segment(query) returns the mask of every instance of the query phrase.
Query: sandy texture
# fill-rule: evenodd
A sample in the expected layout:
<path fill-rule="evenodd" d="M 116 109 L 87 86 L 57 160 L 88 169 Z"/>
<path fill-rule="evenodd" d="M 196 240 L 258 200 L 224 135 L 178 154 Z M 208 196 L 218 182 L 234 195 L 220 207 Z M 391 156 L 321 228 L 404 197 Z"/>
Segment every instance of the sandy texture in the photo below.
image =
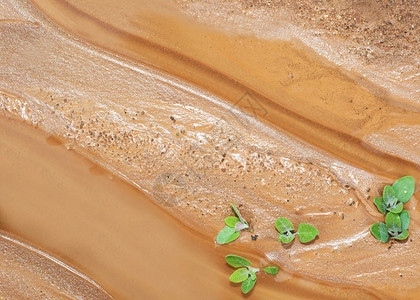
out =
<path fill-rule="evenodd" d="M 97 299 L 113 299 L 104 289 L 84 275 L 53 257 L 27 244 L 13 236 L 4 232 L 0 232 L 0 250 L 2 254 L 2 259 L 0 265 L 0 279 L 1 285 L 0 292 L 0 296 L 6 299 L 78 299 L 82 298 Z"/>
<path fill-rule="evenodd" d="M 374 0 L 362 1 L 327 0 L 315 1 L 260 0 L 228 1 L 211 0 L 195 1 L 181 0 L 177 2 L 189 13 L 204 23 L 218 24 L 221 28 L 233 28 L 243 34 L 255 34 L 262 37 L 271 39 L 286 38 L 298 39 L 322 56 L 348 70 L 355 71 L 365 78 L 383 88 L 374 92 L 384 95 L 396 95 L 410 100 L 406 104 L 415 104 L 418 109 L 420 96 L 418 71 L 420 63 L 419 49 L 420 23 L 420 6 L 417 0 L 403 1 Z M 206 8 L 212 6 L 212 11 Z"/>
<path fill-rule="evenodd" d="M 84 275 L 67 266 L 73 265 L 98 282 L 116 299 L 194 299 L 197 294 L 202 294 L 201 299 L 242 299 L 240 289 L 230 284 L 228 278 L 233 271 L 224 261 L 224 257 L 231 252 L 247 257 L 257 267 L 275 264 L 249 247 L 213 247 L 213 239 L 190 230 L 157 205 L 150 196 L 128 184 L 100 166 L 73 151 L 69 151 L 59 139 L 24 122 L 0 116 L 0 191 L 0 205 L 2 229 L 19 235 L 54 253 L 55 259 L 2 233 L 0 239 L 3 259 L 0 265 L 1 295 L 9 299 L 20 299 L 25 296 L 31 299 L 45 298 L 64 299 L 75 297 L 107 299 L 107 295 Z M 360 288 L 349 288 L 345 285 L 331 286 L 317 280 L 309 280 L 281 269 L 276 277 L 260 274 L 252 299 L 297 299 L 319 297 L 332 300 L 337 293 L 344 299 L 375 299 L 374 295 Z"/>
<path fill-rule="evenodd" d="M 350 49 L 368 64 L 395 64 L 402 63 L 411 65 L 413 57 L 419 57 L 420 53 L 418 47 L 420 32 L 420 7 L 417 0 L 405 1 L 384 1 L 380 0 L 370 1 L 343 1 L 339 0 L 319 1 L 275 1 L 248 0 L 240 2 L 245 10 L 254 8 L 259 9 L 263 7 L 274 10 L 289 12 L 293 22 L 310 30 L 319 30 L 319 35 L 328 36 L 336 36 L 353 42 L 359 46 Z"/>
<path fill-rule="evenodd" d="M 0 79 L 0 108 L 9 114 L 20 117 L 61 137 L 69 148 L 75 148 L 151 194 L 157 202 L 184 223 L 212 240 L 223 225 L 223 219 L 230 214 L 229 201 L 238 204 L 258 237 L 255 243 L 247 231 L 235 244 L 259 251 L 286 269 L 306 277 L 363 289 L 382 297 L 402 296 L 415 299 L 418 295 L 420 274 L 415 263 L 420 259 L 417 200 L 413 199 L 406 207 L 412 215 L 409 241 L 392 245 L 379 243 L 369 234 L 369 226 L 383 218 L 371 202 L 386 184 L 403 175 L 410 174 L 419 180 L 418 151 L 411 142 L 410 135 L 418 131 L 418 115 L 411 98 L 401 102 L 392 101 L 363 87 L 336 68 L 325 65 L 289 41 L 273 40 L 222 32 L 197 24 L 170 5 L 131 3 L 87 6 L 79 1 L 37 1 L 43 12 L 71 33 L 114 52 L 127 56 L 130 60 L 91 46 L 60 31 L 27 3 L 11 1 L 5 9 L 16 20 L 2 22 L 0 53 L 5 58 Z M 305 245 L 296 242 L 288 248 L 279 244 L 273 222 L 281 216 L 290 218 L 294 223 L 307 222 L 315 225 L 322 234 L 313 244 Z M 364 144 L 379 145 L 395 129 L 409 128 L 396 143 L 398 147 L 374 148 Z"/>

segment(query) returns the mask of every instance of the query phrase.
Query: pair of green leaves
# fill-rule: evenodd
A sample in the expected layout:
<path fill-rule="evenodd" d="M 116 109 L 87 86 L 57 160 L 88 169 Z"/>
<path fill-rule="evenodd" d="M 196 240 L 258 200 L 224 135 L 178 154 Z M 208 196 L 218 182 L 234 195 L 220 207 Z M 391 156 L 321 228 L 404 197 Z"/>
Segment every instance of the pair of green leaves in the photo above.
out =
<path fill-rule="evenodd" d="M 315 227 L 309 224 L 303 223 L 299 224 L 297 232 L 294 232 L 294 227 L 291 221 L 285 218 L 278 218 L 275 223 L 276 229 L 280 232 L 278 241 L 285 243 L 289 243 L 293 241 L 296 235 L 298 235 L 300 242 L 305 243 L 309 242 L 315 239 L 319 232 Z"/>
<path fill-rule="evenodd" d="M 226 244 L 235 240 L 239 237 L 241 229 L 242 230 L 247 229 L 249 228 L 249 224 L 247 222 L 242 216 L 239 211 L 234 204 L 230 203 L 231 206 L 236 215 L 236 217 L 232 216 L 225 218 L 225 222 L 227 226 L 222 229 L 218 234 L 216 240 L 218 244 Z"/>
<path fill-rule="evenodd" d="M 256 274 L 261 270 L 256 268 L 251 267 L 251 262 L 244 258 L 236 255 L 229 254 L 225 258 L 227 263 L 232 266 L 239 269 L 235 270 L 229 278 L 230 281 L 236 283 L 242 283 L 241 288 L 242 292 L 246 294 L 254 287 L 257 278 Z M 263 271 L 269 274 L 276 275 L 280 269 L 276 267 L 271 266 L 263 268 Z"/>
<path fill-rule="evenodd" d="M 388 212 L 396 213 L 400 213 L 403 209 L 403 204 L 408 202 L 412 196 L 415 189 L 415 185 L 414 178 L 410 176 L 406 176 L 399 179 L 391 186 L 385 186 L 383 193 L 383 197 L 374 198 L 374 202 L 380 212 L 384 214 L 384 215 Z"/>
<path fill-rule="evenodd" d="M 402 240 L 406 239 L 409 235 L 408 228 L 409 228 L 410 218 L 409 211 L 405 210 L 398 214 L 391 212 L 387 214 L 385 219 L 385 223 L 377 223 L 371 226 L 371 230 L 372 234 L 379 240 L 384 243 L 388 242 L 390 237 L 395 239 Z"/>
<path fill-rule="evenodd" d="M 374 202 L 380 212 L 387 216 L 385 218 L 385 223 L 375 223 L 371 228 L 372 234 L 379 240 L 384 243 L 388 242 L 389 238 L 401 240 L 406 239 L 409 235 L 408 229 L 410 221 L 409 211 L 403 210 L 403 204 L 408 202 L 414 193 L 415 187 L 414 177 L 406 176 L 399 179 L 391 186 L 385 186 L 383 194 L 383 197 L 375 198 Z"/>

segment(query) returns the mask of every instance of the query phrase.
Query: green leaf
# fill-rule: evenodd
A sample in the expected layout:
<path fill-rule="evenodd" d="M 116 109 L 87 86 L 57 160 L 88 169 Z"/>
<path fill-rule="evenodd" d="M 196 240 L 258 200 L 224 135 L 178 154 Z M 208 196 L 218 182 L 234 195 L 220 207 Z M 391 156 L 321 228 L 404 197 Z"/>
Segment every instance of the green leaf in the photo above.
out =
<path fill-rule="evenodd" d="M 231 216 L 226 218 L 225 217 L 225 222 L 227 226 L 234 228 L 235 228 L 235 226 L 239 221 L 240 223 L 240 219 L 237 217 Z"/>
<path fill-rule="evenodd" d="M 242 223 L 246 224 L 248 225 L 247 221 L 243 218 L 239 211 L 233 203 L 230 203 L 231 206 L 235 213 Z"/>
<path fill-rule="evenodd" d="M 413 177 L 409 176 L 405 176 L 397 180 L 392 186 L 395 192 L 395 194 L 399 201 L 403 203 L 405 203 L 409 201 L 413 194 L 415 189 L 415 182 Z"/>
<path fill-rule="evenodd" d="M 386 215 L 385 221 L 387 228 L 387 229 L 390 234 L 390 235 L 394 236 L 398 235 L 399 232 L 401 232 L 401 220 L 398 214 L 397 214 L 390 212 Z"/>
<path fill-rule="evenodd" d="M 403 209 L 403 203 L 399 202 L 398 204 L 394 206 L 387 209 L 389 211 L 393 213 L 397 213 L 396 214 L 400 213 Z"/>
<path fill-rule="evenodd" d="M 404 231 L 398 235 L 392 238 L 395 238 L 393 239 L 403 240 L 407 238 L 408 238 L 409 234 L 410 233 L 406 230 Z"/>
<path fill-rule="evenodd" d="M 382 197 L 379 197 L 374 199 L 374 202 L 380 212 L 385 215 L 386 213 L 387 208 L 385 203 L 384 202 Z"/>
<path fill-rule="evenodd" d="M 285 233 L 289 231 L 293 231 L 294 229 L 294 227 L 291 221 L 285 218 L 278 218 L 275 223 L 276 229 L 281 233 Z"/>
<path fill-rule="evenodd" d="M 248 224 L 242 223 L 243 222 L 239 222 L 237 223 L 236 223 L 235 227 L 235 231 L 240 231 L 244 229 L 248 229 L 249 228 Z"/>
<path fill-rule="evenodd" d="M 312 241 L 319 233 L 319 231 L 313 226 L 309 224 L 303 223 L 301 223 L 298 228 L 298 233 L 300 242 L 305 243 Z"/>
<path fill-rule="evenodd" d="M 278 242 L 279 240 L 279 242 L 288 243 L 292 242 L 294 239 L 296 234 L 295 233 L 290 235 L 284 234 L 279 234 Z"/>
<path fill-rule="evenodd" d="M 225 257 L 227 263 L 232 266 L 236 268 L 240 267 L 244 267 L 252 265 L 251 264 L 251 262 L 244 258 L 236 255 L 235 255 L 230 254 Z"/>
<path fill-rule="evenodd" d="M 235 270 L 229 278 L 230 281 L 235 283 L 239 283 L 245 281 L 249 276 L 249 270 L 246 268 L 241 268 L 239 269 Z"/>
<path fill-rule="evenodd" d="M 393 206 L 398 202 L 398 198 L 396 197 L 394 189 L 390 186 L 385 186 L 383 194 L 383 200 L 386 206 L 389 207 Z"/>
<path fill-rule="evenodd" d="M 279 268 L 271 266 L 263 268 L 263 271 L 269 274 L 275 275 L 279 272 Z"/>
<path fill-rule="evenodd" d="M 389 235 L 387 229 L 386 224 L 382 223 L 376 223 L 372 225 L 370 229 L 372 234 L 379 240 L 384 243 L 388 242 L 389 238 Z"/>
<path fill-rule="evenodd" d="M 249 278 L 243 282 L 241 288 L 242 292 L 245 294 L 249 292 L 254 286 L 256 282 L 256 279 L 254 280 L 253 281 L 251 277 L 247 277 Z"/>
<path fill-rule="evenodd" d="M 405 231 L 408 230 L 410 221 L 410 216 L 408 211 L 406 210 L 405 210 L 401 212 L 399 216 L 401 221 L 401 231 Z"/>
<path fill-rule="evenodd" d="M 218 234 L 216 239 L 217 243 L 221 244 L 225 244 L 231 242 L 235 240 L 239 237 L 240 233 L 241 232 L 236 232 L 235 229 L 228 226 L 227 226 L 221 230 Z"/>
<path fill-rule="evenodd" d="M 249 274 L 250 272 L 250 276 L 251 280 L 255 281 L 256 280 L 256 276 L 255 272 L 254 272 L 250 270 Z"/>

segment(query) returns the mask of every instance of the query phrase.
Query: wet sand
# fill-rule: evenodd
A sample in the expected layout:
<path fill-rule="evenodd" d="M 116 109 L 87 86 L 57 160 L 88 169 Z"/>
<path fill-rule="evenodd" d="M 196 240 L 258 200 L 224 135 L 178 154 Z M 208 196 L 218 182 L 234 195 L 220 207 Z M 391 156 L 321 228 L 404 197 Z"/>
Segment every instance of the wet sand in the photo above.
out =
<path fill-rule="evenodd" d="M 408 104 L 402 99 L 394 99 L 385 92 L 374 95 L 378 88 L 365 80 L 364 84 L 370 87 L 372 92 L 357 83 L 363 79 L 356 80 L 336 67 L 326 65 L 319 56 L 313 57 L 295 44 L 281 40 L 259 38 L 242 33 L 236 35 L 213 30 L 204 24 L 190 24 L 194 21 L 178 12 L 171 2 L 162 1 L 147 5 L 140 1 L 128 1 L 126 5 L 119 5 L 112 1 L 97 6 L 93 1 L 89 6 L 77 1 L 33 1 L 46 15 L 69 32 L 115 53 L 121 54 L 167 72 L 203 88 L 284 130 L 354 165 L 381 175 L 400 177 L 409 172 L 416 176 L 420 175 L 418 166 L 408 162 L 404 137 L 389 156 L 380 140 L 407 124 L 416 135 L 420 135 L 418 96 Z M 259 110 L 250 109 L 248 103 L 239 101 L 245 93 L 251 93 L 253 100 L 258 102 Z M 376 132 L 382 132 L 381 139 L 370 138 Z M 131 7 L 130 11 L 124 10 L 127 6 Z"/>
<path fill-rule="evenodd" d="M 143 193 L 127 184 L 96 164 L 67 149 L 60 141 L 46 133 L 21 122 L 1 116 L 0 120 L 2 137 L 1 142 L 1 183 L 2 199 L 0 208 L 2 229 L 18 234 L 24 238 L 52 252 L 103 284 L 116 299 L 167 299 L 172 296 L 188 299 L 201 292 L 213 294 L 216 298 L 222 296 L 222 292 L 232 295 L 235 290 L 226 288 L 226 280 L 219 272 L 227 273 L 228 269 L 223 270 L 215 255 L 202 246 L 209 246 L 191 233 L 158 207 Z M 195 276 L 200 272 L 206 272 L 206 277 Z M 180 269 L 184 276 L 178 276 Z"/>
<path fill-rule="evenodd" d="M 53 257 L 31 246 L 8 233 L 0 232 L 0 249 L 2 253 L 2 259 L 0 265 L 0 283 L 1 281 L 0 296 L 3 299 L 78 299 L 82 298 L 97 299 L 112 299 L 112 297 L 93 281 L 73 268 L 65 264 Z"/>
<path fill-rule="evenodd" d="M 73 265 L 100 283 L 115 299 L 194 299 L 199 293 L 203 299 L 232 299 L 241 298 L 239 288 L 229 283 L 228 278 L 232 270 L 224 261 L 224 256 L 231 252 L 244 255 L 256 264 L 268 264 L 267 259 L 259 253 L 233 246 L 216 247 L 211 239 L 187 228 L 156 205 L 150 197 L 89 160 L 66 148 L 59 139 L 20 121 L 0 116 L 0 130 L 2 138 L 0 142 L 0 189 L 2 193 L 0 207 L 2 229 L 16 234 L 54 253 L 58 259 Z M 67 297 L 74 298 L 79 295 L 93 299 L 92 292 L 73 275 L 67 274 L 37 254 L 25 254 L 24 247 L 6 241 L 11 238 L 3 234 L 1 245 L 7 256 L 1 266 L 2 284 L 0 296 L 25 294 L 33 299 L 45 297 L 61 298 L 55 281 L 39 281 L 39 273 L 61 280 L 61 295 L 63 286 Z M 252 298 L 259 299 L 297 299 L 317 297 L 333 298 L 337 294 L 346 299 L 357 297 L 364 299 L 376 299 L 373 295 L 358 288 L 343 285 L 334 287 L 318 281 L 305 280 L 282 270 L 275 279 L 266 275 L 260 276 Z M 104 295 L 98 294 L 95 298 L 104 299 Z M 11 276 L 20 280 L 8 281 Z M 18 281 L 25 283 L 17 286 Z"/>
<path fill-rule="evenodd" d="M 419 292 L 416 262 L 419 258 L 417 195 L 407 207 L 413 217 L 409 241 L 391 245 L 377 243 L 369 233 L 369 227 L 381 217 L 371 201 L 385 185 L 403 175 L 412 175 L 419 181 L 419 146 L 416 140 L 420 125 L 415 100 L 387 96 L 369 82 L 354 79 L 357 75 L 344 72 L 301 48 L 298 43 L 224 32 L 196 22 L 164 2 L 152 4 L 126 2 L 128 6 L 82 5 L 77 1 L 34 1 L 45 15 L 72 35 L 102 48 L 93 47 L 64 33 L 26 2 L 14 3 L 4 2 L 0 53 L 5 58 L 0 79 L 0 108 L 9 115 L 17 116 L 58 136 L 68 148 L 76 150 L 149 194 L 148 199 L 176 217 L 183 225 L 199 233 L 209 256 L 216 256 L 213 241 L 226 216 L 231 214 L 228 203 L 242 204 L 244 214 L 259 238 L 256 242 L 245 232 L 234 245 L 261 257 L 265 256 L 287 270 L 313 280 L 312 298 L 320 297 L 318 292 L 349 298 L 370 296 L 416 298 Z M 296 242 L 290 247 L 282 247 L 276 240 L 274 221 L 279 216 L 287 216 L 294 222 L 306 221 L 313 224 L 323 233 L 315 243 L 305 246 Z M 100 263 L 90 267 L 84 252 L 78 257 L 69 253 L 64 256 L 111 292 L 122 297 L 132 297 L 142 286 L 121 276 L 118 284 L 106 279 L 110 275 Z M 292 293 L 293 283 L 270 285 L 266 290 L 271 296 Z M 62 245 L 45 245 L 52 240 L 47 238 L 35 242 L 60 255 L 65 251 Z M 221 255 L 210 259 L 219 275 Z M 196 289 L 210 289 L 209 297 L 219 299 L 214 286 L 201 287 Z M 32 241 L 33 235 L 17 229 L 12 231 Z M 115 215 L 115 221 L 127 220 L 126 212 Z M 60 237 L 65 244 L 72 237 L 68 232 Z M 224 283 L 228 276 L 228 270 L 224 276 L 215 276 Z M 183 279 L 195 276 L 183 271 Z M 253 297 L 263 296 L 262 292 L 254 292 Z M 187 239 L 183 232 L 176 239 Z M 312 297 L 309 292 L 297 297 Z M 147 287 L 156 287 L 159 283 L 153 282 Z M 390 279 L 387 287 L 380 283 Z M 136 247 L 147 247 L 139 241 Z M 135 257 L 127 256 L 126 264 Z M 334 285 L 329 291 L 324 284 Z M 42 232 L 51 230 L 47 224 Z"/>

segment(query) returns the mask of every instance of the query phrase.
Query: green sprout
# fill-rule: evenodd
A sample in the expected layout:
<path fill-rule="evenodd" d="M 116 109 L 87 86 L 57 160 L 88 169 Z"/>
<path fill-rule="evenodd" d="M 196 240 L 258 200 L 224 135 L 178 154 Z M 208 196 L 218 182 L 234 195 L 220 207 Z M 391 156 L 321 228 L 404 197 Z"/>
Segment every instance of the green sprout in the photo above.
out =
<path fill-rule="evenodd" d="M 298 231 L 294 233 L 294 227 L 291 221 L 285 218 L 278 218 L 275 223 L 276 229 L 280 232 L 278 241 L 285 243 L 289 243 L 293 241 L 297 234 L 301 243 L 307 243 L 315 239 L 319 232 L 314 226 L 305 223 L 301 223 L 298 227 Z"/>
<path fill-rule="evenodd" d="M 376 223 L 371 227 L 371 231 L 374 236 L 379 240 L 384 243 L 388 242 L 390 237 L 394 239 L 402 240 L 406 239 L 409 235 L 408 229 L 410 221 L 409 211 L 405 210 L 398 214 L 390 212 L 386 215 L 385 223 Z"/>
<path fill-rule="evenodd" d="M 374 198 L 374 202 L 377 207 L 379 211 L 385 215 L 387 212 L 400 213 L 403 209 L 403 204 L 408 202 L 412 196 L 414 192 L 415 186 L 414 178 L 410 176 L 406 176 L 399 179 L 391 186 L 385 186 L 383 193 L 383 197 Z"/>
<path fill-rule="evenodd" d="M 248 293 L 254 286 L 256 282 L 257 276 L 256 278 L 256 273 L 260 272 L 260 269 L 251 267 L 251 262 L 244 258 L 236 255 L 229 254 L 225 258 L 227 263 L 232 266 L 239 269 L 235 270 L 229 278 L 230 281 L 236 283 L 242 283 L 241 289 L 244 294 Z M 263 271 L 268 274 L 275 275 L 277 274 L 279 270 L 277 267 L 270 266 L 263 268 Z"/>
<path fill-rule="evenodd" d="M 403 204 L 407 203 L 414 193 L 415 187 L 414 177 L 406 176 L 399 179 L 391 186 L 385 186 L 383 194 L 383 197 L 375 198 L 374 202 L 380 212 L 387 216 L 385 218 L 385 223 L 376 223 L 371 226 L 371 233 L 379 240 L 384 243 L 388 242 L 389 238 L 401 240 L 406 239 L 409 235 L 408 229 L 410 221 L 410 216 L 408 211 L 403 209 Z"/>
<path fill-rule="evenodd" d="M 231 206 L 236 215 L 236 217 L 232 216 L 225 218 L 225 222 L 227 226 L 222 229 L 218 234 L 216 240 L 218 244 L 226 244 L 235 240 L 239 237 L 241 229 L 242 230 L 247 229 L 249 228 L 249 224 L 247 222 L 242 216 L 239 211 L 234 204 L 230 203 Z"/>

